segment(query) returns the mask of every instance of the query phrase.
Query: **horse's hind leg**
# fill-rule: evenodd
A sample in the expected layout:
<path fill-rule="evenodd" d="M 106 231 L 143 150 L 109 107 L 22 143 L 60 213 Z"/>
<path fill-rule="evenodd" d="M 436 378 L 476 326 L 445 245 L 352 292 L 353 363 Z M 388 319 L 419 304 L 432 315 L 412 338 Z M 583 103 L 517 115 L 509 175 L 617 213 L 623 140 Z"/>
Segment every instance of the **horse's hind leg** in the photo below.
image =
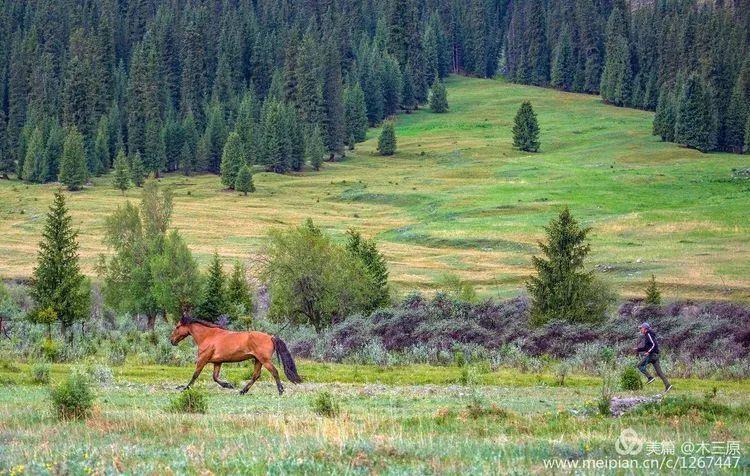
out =
<path fill-rule="evenodd" d="M 218 364 L 214 364 L 213 375 L 213 380 L 222 387 L 224 388 L 233 389 L 234 387 L 232 384 L 225 381 L 220 380 L 219 376 L 220 378 L 221 363 L 216 363 Z"/>
<path fill-rule="evenodd" d="M 284 389 L 280 379 L 279 374 L 277 370 L 274 366 L 269 359 L 263 362 L 263 366 L 272 374 L 276 382 L 277 387 L 279 395 L 283 395 Z"/>
<path fill-rule="evenodd" d="M 255 382 L 259 378 L 261 373 L 262 365 L 259 360 L 256 359 L 255 361 L 253 374 L 250 380 L 243 388 L 240 392 L 241 396 L 242 395 L 246 394 L 249 389 Z"/>

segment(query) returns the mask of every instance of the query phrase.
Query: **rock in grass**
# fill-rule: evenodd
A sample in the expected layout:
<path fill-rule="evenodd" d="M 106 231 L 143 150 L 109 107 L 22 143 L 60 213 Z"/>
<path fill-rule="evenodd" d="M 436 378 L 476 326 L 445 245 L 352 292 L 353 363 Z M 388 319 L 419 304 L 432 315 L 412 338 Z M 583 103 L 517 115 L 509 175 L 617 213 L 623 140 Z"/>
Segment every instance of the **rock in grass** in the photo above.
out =
<path fill-rule="evenodd" d="M 612 397 L 610 403 L 610 411 L 613 416 L 620 416 L 627 412 L 632 410 L 638 406 L 644 404 L 657 402 L 661 400 L 661 395 L 655 395 L 657 396 L 645 397 Z"/>

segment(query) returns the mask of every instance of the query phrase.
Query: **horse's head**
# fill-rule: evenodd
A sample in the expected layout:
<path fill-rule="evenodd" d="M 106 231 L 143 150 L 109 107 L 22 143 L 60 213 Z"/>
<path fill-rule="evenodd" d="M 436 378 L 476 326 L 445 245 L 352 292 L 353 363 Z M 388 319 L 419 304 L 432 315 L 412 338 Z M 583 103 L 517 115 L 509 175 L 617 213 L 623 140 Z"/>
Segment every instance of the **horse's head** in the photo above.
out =
<path fill-rule="evenodd" d="M 175 346 L 182 340 L 190 334 L 190 328 L 187 321 L 185 319 L 181 319 L 177 324 L 170 336 L 170 340 L 171 344 Z"/>

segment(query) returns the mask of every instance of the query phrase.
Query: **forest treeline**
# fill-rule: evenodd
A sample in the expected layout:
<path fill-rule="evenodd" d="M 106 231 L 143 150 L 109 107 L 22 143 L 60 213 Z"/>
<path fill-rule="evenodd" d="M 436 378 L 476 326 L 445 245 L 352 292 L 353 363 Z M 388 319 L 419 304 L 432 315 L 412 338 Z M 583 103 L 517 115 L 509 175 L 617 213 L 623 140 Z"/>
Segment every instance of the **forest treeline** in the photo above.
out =
<path fill-rule="evenodd" d="M 307 148 L 322 143 L 330 158 L 363 139 L 367 128 L 400 111 L 409 111 L 426 101 L 431 84 L 452 72 L 488 78 L 500 72 L 513 81 L 601 95 L 607 103 L 661 111 L 655 133 L 699 149 L 743 150 L 750 85 L 750 64 L 747 59 L 749 9 L 746 4 L 709 6 L 704 2 L 661 0 L 633 7 L 622 0 L 228 0 L 211 2 L 176 0 L 0 0 L 0 175 L 15 174 L 33 183 L 55 180 L 64 172 L 79 182 L 81 173 L 100 174 L 111 168 L 119 150 L 125 153 L 132 169 L 145 173 L 178 170 L 219 172 L 224 144 L 231 132 L 236 132 L 247 162 L 277 172 L 298 170 L 311 160 Z"/>

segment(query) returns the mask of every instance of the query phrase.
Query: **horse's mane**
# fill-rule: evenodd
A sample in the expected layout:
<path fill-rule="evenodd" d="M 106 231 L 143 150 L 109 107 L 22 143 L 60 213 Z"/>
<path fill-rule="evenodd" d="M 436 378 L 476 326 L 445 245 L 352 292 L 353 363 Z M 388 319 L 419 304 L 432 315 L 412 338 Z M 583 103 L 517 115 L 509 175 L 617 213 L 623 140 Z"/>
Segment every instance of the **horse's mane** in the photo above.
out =
<path fill-rule="evenodd" d="M 180 319 L 180 323 L 184 325 L 193 324 L 193 323 L 202 325 L 208 327 L 217 328 L 227 330 L 225 327 L 216 323 L 204 320 L 191 317 L 184 316 Z"/>

